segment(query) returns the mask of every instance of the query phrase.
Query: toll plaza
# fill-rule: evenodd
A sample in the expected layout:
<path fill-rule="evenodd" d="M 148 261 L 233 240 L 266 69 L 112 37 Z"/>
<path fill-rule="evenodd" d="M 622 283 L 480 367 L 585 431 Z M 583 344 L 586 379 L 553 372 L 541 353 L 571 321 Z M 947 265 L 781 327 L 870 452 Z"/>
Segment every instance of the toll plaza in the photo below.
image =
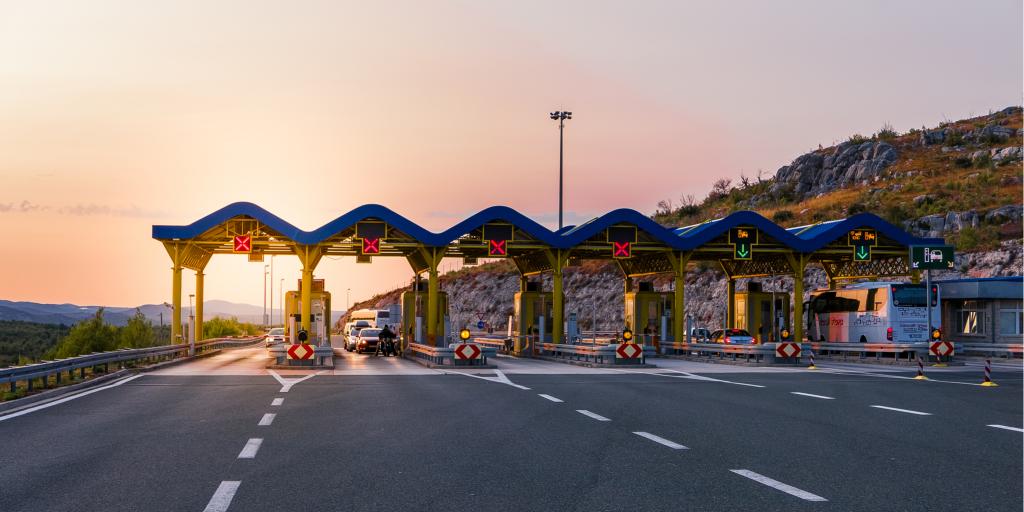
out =
<path fill-rule="evenodd" d="M 813 264 L 824 268 L 831 289 L 844 281 L 868 278 L 907 276 L 919 280 L 919 272 L 911 266 L 910 247 L 942 244 L 942 240 L 918 238 L 872 214 L 864 213 L 844 219 L 785 229 L 754 212 L 744 211 L 691 226 L 667 229 L 637 211 L 620 208 L 578 226 L 552 231 L 509 207 L 489 207 L 442 232 L 434 234 L 382 205 L 363 205 L 312 231 L 303 231 L 252 203 L 233 203 L 186 226 L 153 226 L 153 237 L 163 244 L 172 262 L 172 336 L 181 338 L 181 281 L 184 268 L 196 272 L 196 339 L 202 339 L 203 271 L 214 254 L 244 256 L 247 261 L 261 261 L 268 255 L 295 255 L 302 265 L 302 277 L 292 297 L 297 327 L 308 339 L 295 342 L 323 346 L 327 327 L 314 329 L 317 308 L 329 322 L 329 295 L 312 277 L 323 256 L 351 257 L 364 264 L 382 257 L 405 257 L 414 274 L 413 285 L 402 295 L 402 335 L 411 346 L 442 348 L 455 339 L 446 315 L 448 298 L 440 288 L 438 269 L 443 258 L 461 258 L 466 265 L 497 257 L 511 259 L 520 276 L 520 290 L 512 297 L 494 299 L 513 301 L 514 318 L 509 327 L 510 353 L 521 356 L 570 353 L 573 318 L 565 318 L 564 272 L 584 260 L 613 260 L 622 272 L 625 309 L 622 341 L 629 343 L 624 333 L 653 333 L 659 344 L 653 354 L 690 342 L 685 311 L 685 282 L 688 268 L 699 263 L 718 266 L 727 276 L 726 326 L 746 328 L 768 343 L 804 341 L 804 271 Z M 737 280 L 792 275 L 794 301 L 786 293 L 763 292 L 753 281 L 744 292 L 736 292 Z M 658 274 L 672 276 L 671 292 L 657 292 L 647 283 L 633 280 Z M 639 352 L 629 349 L 614 357 L 632 360 L 648 356 L 649 350 Z M 543 274 L 551 275 L 551 290 L 543 290 Z"/>

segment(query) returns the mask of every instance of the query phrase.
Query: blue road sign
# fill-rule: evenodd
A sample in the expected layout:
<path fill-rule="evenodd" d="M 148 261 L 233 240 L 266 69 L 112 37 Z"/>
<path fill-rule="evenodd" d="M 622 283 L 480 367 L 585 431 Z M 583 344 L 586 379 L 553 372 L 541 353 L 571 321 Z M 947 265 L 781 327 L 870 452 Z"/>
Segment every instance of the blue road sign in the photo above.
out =
<path fill-rule="evenodd" d="M 485 321 L 481 320 L 477 322 L 477 328 L 480 329 L 484 329 L 485 325 Z"/>

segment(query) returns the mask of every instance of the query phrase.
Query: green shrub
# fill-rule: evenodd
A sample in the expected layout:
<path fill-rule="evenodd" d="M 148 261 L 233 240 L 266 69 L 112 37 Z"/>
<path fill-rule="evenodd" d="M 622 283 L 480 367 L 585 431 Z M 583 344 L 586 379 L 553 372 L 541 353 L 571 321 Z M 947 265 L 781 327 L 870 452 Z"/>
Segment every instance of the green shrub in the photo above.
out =
<path fill-rule="evenodd" d="M 852 144 L 860 144 L 869 141 L 870 139 L 860 134 L 854 134 L 849 137 L 848 142 Z"/>
<path fill-rule="evenodd" d="M 886 141 L 894 139 L 899 135 L 894 129 L 891 124 L 887 122 L 883 124 L 883 125 L 875 135 L 875 138 Z"/>
<path fill-rule="evenodd" d="M 854 202 L 849 205 L 847 209 L 847 215 L 853 215 L 864 212 L 869 211 L 867 207 L 863 202 Z"/>
<path fill-rule="evenodd" d="M 987 152 L 982 155 L 973 162 L 976 168 L 983 168 L 990 167 L 992 161 L 990 156 Z"/>
<path fill-rule="evenodd" d="M 967 156 L 958 156 L 953 161 L 956 166 L 962 168 L 969 168 L 972 164 L 971 159 Z"/>
<path fill-rule="evenodd" d="M 773 212 L 772 221 L 780 224 L 793 219 L 794 215 L 792 211 L 784 209 Z"/>

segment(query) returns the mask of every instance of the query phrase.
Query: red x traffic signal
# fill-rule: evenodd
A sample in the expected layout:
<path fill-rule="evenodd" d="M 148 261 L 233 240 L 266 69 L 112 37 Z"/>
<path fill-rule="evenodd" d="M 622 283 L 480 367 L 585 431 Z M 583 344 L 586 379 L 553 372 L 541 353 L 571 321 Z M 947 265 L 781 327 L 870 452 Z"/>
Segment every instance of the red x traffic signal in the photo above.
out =
<path fill-rule="evenodd" d="M 364 255 L 369 255 L 380 254 L 380 238 L 362 238 L 362 244 L 361 253 Z"/>
<path fill-rule="evenodd" d="M 614 258 L 631 258 L 631 242 L 612 242 L 612 254 Z"/>
<path fill-rule="evenodd" d="M 489 256 L 496 257 L 502 257 L 507 256 L 507 240 L 489 240 Z"/>

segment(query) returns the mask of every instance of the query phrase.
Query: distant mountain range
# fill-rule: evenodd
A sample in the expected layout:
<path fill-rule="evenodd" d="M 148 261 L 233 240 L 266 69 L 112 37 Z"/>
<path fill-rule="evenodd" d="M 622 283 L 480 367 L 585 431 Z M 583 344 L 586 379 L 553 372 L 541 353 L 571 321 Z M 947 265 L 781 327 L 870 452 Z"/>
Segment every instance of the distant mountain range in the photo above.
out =
<path fill-rule="evenodd" d="M 14 320 L 41 323 L 70 325 L 93 317 L 100 306 L 84 306 L 72 304 L 49 304 L 30 302 L 19 302 L 0 300 L 0 320 Z M 135 307 L 104 307 L 104 320 L 115 325 L 124 325 L 134 315 L 137 309 L 155 325 L 159 325 L 162 321 L 165 325 L 170 323 L 171 315 L 170 308 L 161 304 L 146 304 Z M 204 301 L 204 314 L 205 318 L 224 317 L 234 317 L 243 322 L 262 323 L 263 307 L 218 300 Z M 272 320 L 280 324 L 281 310 L 276 308 L 272 313 Z M 332 323 L 343 315 L 344 311 L 332 311 Z M 187 304 L 183 313 L 187 316 L 189 313 Z"/>

